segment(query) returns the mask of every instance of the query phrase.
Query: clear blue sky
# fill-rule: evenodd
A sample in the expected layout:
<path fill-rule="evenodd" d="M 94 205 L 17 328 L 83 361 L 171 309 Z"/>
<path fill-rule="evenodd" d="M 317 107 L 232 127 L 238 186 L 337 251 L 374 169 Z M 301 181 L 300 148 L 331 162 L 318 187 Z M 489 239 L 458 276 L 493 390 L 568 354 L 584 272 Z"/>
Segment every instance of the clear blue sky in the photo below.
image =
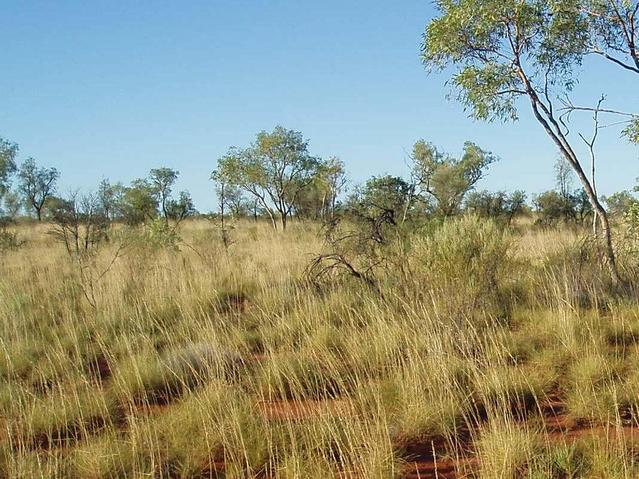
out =
<path fill-rule="evenodd" d="M 1 79 L 0 135 L 21 144 L 21 158 L 32 155 L 41 163 L 58 167 L 62 172 L 61 192 L 75 188 L 92 189 L 102 176 L 126 182 L 145 175 L 151 167 L 168 166 L 181 171 L 180 188 L 189 188 L 199 209 L 206 212 L 215 206 L 209 175 L 217 159 L 230 145 L 247 146 L 257 131 L 280 125 L 302 131 L 310 140 L 312 153 L 322 156 L 336 155 L 344 160 L 355 183 L 373 174 L 406 172 L 405 160 L 415 140 L 425 138 L 456 154 L 465 140 L 471 140 L 502 157 L 481 186 L 490 189 L 525 189 L 532 193 L 551 187 L 555 149 L 523 108 L 519 125 L 483 124 L 470 121 L 457 103 L 446 101 L 445 75 L 427 75 L 419 61 L 419 43 L 427 20 L 435 13 L 429 0 L 384 1 L 380 0 L 221 0 L 177 2 L 159 1 L 3 1 L 0 22 L 0 43 L 3 47 Z M 607 104 L 638 112 L 637 77 L 596 60 L 589 61 L 576 95 L 584 103 L 594 103 L 602 92 L 610 94 Z M 639 150 L 618 139 L 618 129 L 606 129 L 600 143 L 600 191 L 606 193 L 632 187 L 639 172 Z"/>

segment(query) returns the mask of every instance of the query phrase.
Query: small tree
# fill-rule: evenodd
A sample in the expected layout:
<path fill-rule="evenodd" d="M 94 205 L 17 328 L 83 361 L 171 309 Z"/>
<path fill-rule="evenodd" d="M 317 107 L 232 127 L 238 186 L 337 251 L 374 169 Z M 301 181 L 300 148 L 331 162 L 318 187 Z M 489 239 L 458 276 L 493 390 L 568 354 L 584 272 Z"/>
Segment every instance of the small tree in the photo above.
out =
<path fill-rule="evenodd" d="M 178 195 L 177 199 L 172 198 L 167 201 L 165 206 L 167 217 L 169 220 L 173 221 L 176 227 L 185 219 L 197 213 L 193 202 L 190 193 L 186 191 L 181 191 Z"/>
<path fill-rule="evenodd" d="M 626 191 L 616 192 L 608 197 L 604 197 L 603 200 L 606 204 L 610 215 L 614 217 L 621 218 L 632 206 L 638 202 L 637 198 L 629 191 L 625 190 Z"/>
<path fill-rule="evenodd" d="M 80 197 L 77 193 L 73 193 L 67 198 L 58 198 L 51 210 L 51 220 L 53 224 L 50 234 L 65 246 L 66 251 L 78 275 L 79 285 L 87 301 L 92 308 L 97 308 L 96 288 L 98 284 L 111 268 L 124 249 L 126 244 L 120 242 L 116 248 L 111 259 L 104 268 L 99 270 L 96 259 L 96 254 L 100 248 L 109 238 L 110 221 L 103 211 L 100 199 L 97 195 L 91 194 Z"/>
<path fill-rule="evenodd" d="M 227 251 L 231 243 L 230 230 L 227 225 L 226 220 L 226 209 L 230 204 L 230 197 L 234 196 L 236 197 L 241 196 L 241 191 L 237 186 L 230 184 L 228 179 L 223 172 L 216 170 L 211 173 L 211 179 L 215 184 L 215 190 L 218 202 L 220 225 L 222 243 Z"/>
<path fill-rule="evenodd" d="M 573 189 L 574 172 L 568 163 L 562 158 L 558 158 L 555 164 L 555 174 L 556 186 L 560 195 L 565 198 L 569 197 Z"/>
<path fill-rule="evenodd" d="M 111 184 L 108 179 L 103 179 L 99 185 L 97 193 L 97 199 L 101 209 L 105 216 L 111 221 L 121 218 L 123 214 L 123 202 L 126 189 L 121 183 Z"/>
<path fill-rule="evenodd" d="M 268 215 L 274 227 L 278 216 L 283 229 L 287 227 L 288 220 L 302 191 L 312 183 L 319 167 L 319 161 L 308 153 L 308 143 L 299 132 L 278 126 L 271 132 L 262 131 L 258 134 L 255 142 L 249 148 L 243 149 L 232 148 L 226 155 L 218 160 L 217 172 L 227 180 L 229 185 L 237 186 L 251 195 Z"/>
<path fill-rule="evenodd" d="M 91 254 L 101 243 L 107 239 L 107 234 L 110 223 L 108 219 L 101 209 L 99 199 L 94 195 L 90 194 L 80 198 L 77 193 L 72 193 L 68 199 L 59 199 L 52 208 L 51 217 L 53 224 L 51 234 L 63 243 L 70 256 L 85 256 Z"/>
<path fill-rule="evenodd" d="M 15 159 L 19 150 L 18 145 L 10 142 L 0 137 L 0 200 L 8 190 L 11 176 L 16 172 L 16 166 Z"/>
<path fill-rule="evenodd" d="M 373 220 L 385 216 L 387 224 L 396 225 L 402 222 L 405 210 L 411 210 L 414 205 L 415 198 L 411 198 L 411 185 L 402 178 L 389 175 L 369 178 L 363 186 L 357 189 L 349 199 L 347 205 L 347 211 L 351 214 L 363 219 Z"/>
<path fill-rule="evenodd" d="M 539 216 L 538 221 L 542 224 L 549 225 L 557 223 L 561 221 L 566 222 L 571 222 L 578 225 L 583 225 L 586 219 L 592 215 L 592 210 L 588 198 L 583 189 L 578 189 L 570 193 L 563 193 L 560 191 L 547 191 L 537 196 L 534 201 L 535 206 Z"/>
<path fill-rule="evenodd" d="M 438 215 L 448 217 L 457 213 L 462 204 L 464 197 L 484 175 L 488 166 L 496 161 L 496 157 L 470 142 L 464 143 L 464 151 L 461 159 L 456 159 L 439 151 L 435 146 L 420 139 L 414 146 L 412 158 L 413 164 L 413 174 L 418 186 L 426 195 L 435 200 L 435 210 Z"/>
<path fill-rule="evenodd" d="M 124 220 L 131 225 L 137 225 L 151 221 L 157 217 L 158 203 L 157 197 L 154 188 L 145 180 L 141 179 L 137 179 L 132 182 L 131 186 L 125 189 L 122 200 L 122 211 Z"/>
<path fill-rule="evenodd" d="M 59 178 L 60 174 L 57 169 L 51 168 L 39 167 L 33 158 L 28 158 L 21 166 L 18 173 L 19 181 L 19 189 L 22 194 L 26 204 L 35 211 L 38 221 L 42 220 L 43 209 L 48 198 L 54 194 L 56 190 L 56 183 Z"/>
<path fill-rule="evenodd" d="M 488 218 L 493 218 L 505 221 L 506 225 L 510 225 L 515 217 L 523 213 L 526 205 L 526 194 L 522 191 L 518 190 L 508 194 L 506 192 L 500 191 L 493 193 L 486 191 L 473 192 L 469 193 L 465 202 L 466 209 L 480 216 Z"/>
<path fill-rule="evenodd" d="M 159 205 L 162 216 L 167 224 L 169 220 L 168 204 L 170 200 L 172 189 L 179 175 L 179 171 L 164 167 L 163 168 L 151 169 L 149 176 L 149 183 L 157 196 L 158 197 Z"/>

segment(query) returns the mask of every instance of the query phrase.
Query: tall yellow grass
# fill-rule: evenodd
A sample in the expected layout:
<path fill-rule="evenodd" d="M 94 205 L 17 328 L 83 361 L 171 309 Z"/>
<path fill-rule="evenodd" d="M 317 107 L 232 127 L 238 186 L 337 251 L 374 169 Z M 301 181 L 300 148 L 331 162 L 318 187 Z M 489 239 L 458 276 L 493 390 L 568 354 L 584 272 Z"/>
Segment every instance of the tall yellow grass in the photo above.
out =
<path fill-rule="evenodd" d="M 305 266 L 324 248 L 315 224 L 294 223 L 285 233 L 274 231 L 266 224 L 248 222 L 237 224 L 227 252 L 213 227 L 203 220 L 184 223 L 178 249 L 155 247 L 132 241 L 109 269 L 118 241 L 106 245 L 88 267 L 96 277 L 95 307 L 85 300 L 83 279 L 61 245 L 54 242 L 44 225 L 17 228 L 26 246 L 0 255 L 0 477 L 94 478 L 141 477 L 309 478 L 314 477 L 389 478 L 415 474 L 417 461 L 458 461 L 460 472 L 481 477 L 639 477 L 630 434 L 639 416 L 639 377 L 636 373 L 639 312 L 636 302 L 607 295 L 603 274 L 574 254 L 579 233 L 522 228 L 522 233 L 502 233 L 495 225 L 465 218 L 432 237 L 415 236 L 407 259 L 412 276 L 403 284 L 381 277 L 382 294 L 344 276 L 318 290 L 304 281 Z M 548 425 L 546 409 L 552 403 L 561 403 L 563 419 L 591 430 L 573 438 L 559 434 Z M 477 255 L 463 256 L 475 247 Z"/>

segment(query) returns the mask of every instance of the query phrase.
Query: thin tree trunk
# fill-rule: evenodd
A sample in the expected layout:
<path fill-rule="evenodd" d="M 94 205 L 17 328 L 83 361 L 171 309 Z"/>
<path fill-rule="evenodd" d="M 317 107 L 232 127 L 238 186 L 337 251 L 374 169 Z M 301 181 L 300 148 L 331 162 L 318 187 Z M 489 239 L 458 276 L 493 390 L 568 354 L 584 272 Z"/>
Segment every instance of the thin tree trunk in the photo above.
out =
<path fill-rule="evenodd" d="M 612 236 L 607 213 L 599 201 L 591 183 L 576 157 L 574 153 L 567 144 L 567 140 L 558 136 L 552 129 L 547 120 L 544 118 L 539 110 L 539 105 L 540 101 L 537 97 L 536 93 L 529 86 L 529 94 L 534 115 L 538 121 L 558 147 L 562 155 L 574 169 L 586 193 L 594 212 L 599 218 L 600 224 L 602 228 L 604 253 L 606 257 L 606 261 L 613 283 L 617 286 L 621 286 L 623 282 L 618 270 L 612 240 Z M 549 120 L 554 122 L 554 117 Z"/>

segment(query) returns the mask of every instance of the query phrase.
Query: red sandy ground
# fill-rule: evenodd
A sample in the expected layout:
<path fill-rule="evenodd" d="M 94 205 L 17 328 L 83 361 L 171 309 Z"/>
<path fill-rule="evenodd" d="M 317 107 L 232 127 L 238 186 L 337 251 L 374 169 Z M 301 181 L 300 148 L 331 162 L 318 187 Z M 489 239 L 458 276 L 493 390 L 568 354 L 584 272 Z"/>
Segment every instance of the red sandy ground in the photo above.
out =
<path fill-rule="evenodd" d="M 472 471 L 477 469 L 480 460 L 473 455 L 472 442 L 462 445 L 465 455 L 453 458 L 446 454 L 446 445 L 442 442 L 436 443 L 430 442 L 415 442 L 401 445 L 408 459 L 405 467 L 404 476 L 408 479 L 460 479 L 471 477 Z M 620 437 L 629 443 L 639 442 L 639 428 L 635 426 L 624 426 L 619 428 L 575 423 L 564 411 L 563 405 L 557 401 L 549 401 L 543 408 L 543 423 L 542 428 L 550 441 L 557 443 L 571 443 L 583 438 L 592 437 L 615 440 Z M 259 410 L 268 419 L 277 420 L 288 419 L 300 420 L 325 414 L 348 414 L 352 412 L 345 400 L 319 400 L 297 401 L 263 401 L 259 403 Z"/>

